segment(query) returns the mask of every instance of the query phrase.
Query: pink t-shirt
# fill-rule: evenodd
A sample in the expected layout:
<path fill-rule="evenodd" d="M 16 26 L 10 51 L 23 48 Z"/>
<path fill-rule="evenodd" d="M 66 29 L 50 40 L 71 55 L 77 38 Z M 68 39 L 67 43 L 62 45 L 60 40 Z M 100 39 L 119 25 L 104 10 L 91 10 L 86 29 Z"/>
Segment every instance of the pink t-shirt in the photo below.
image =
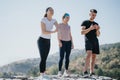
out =
<path fill-rule="evenodd" d="M 60 23 L 58 27 L 58 36 L 60 40 L 66 41 L 70 41 L 71 40 L 70 31 L 70 26 L 67 24 Z"/>

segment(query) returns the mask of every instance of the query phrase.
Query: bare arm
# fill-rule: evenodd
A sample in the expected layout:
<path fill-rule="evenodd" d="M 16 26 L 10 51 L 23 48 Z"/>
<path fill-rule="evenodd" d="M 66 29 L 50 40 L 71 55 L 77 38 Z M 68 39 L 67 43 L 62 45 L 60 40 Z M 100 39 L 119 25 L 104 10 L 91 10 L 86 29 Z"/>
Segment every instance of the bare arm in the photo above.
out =
<path fill-rule="evenodd" d="M 100 34 L 100 26 L 99 25 L 95 25 L 96 30 L 96 34 L 99 38 Z"/>
<path fill-rule="evenodd" d="M 59 29 L 59 26 L 57 26 L 57 35 L 59 46 L 60 47 L 62 47 L 61 37 L 61 33 Z"/>
<path fill-rule="evenodd" d="M 54 24 L 57 29 L 58 25 L 57 20 Z"/>
<path fill-rule="evenodd" d="M 72 44 L 72 48 L 73 50 L 74 46 L 72 35 L 70 30 L 70 35 Z"/>
<path fill-rule="evenodd" d="M 58 39 L 59 47 L 63 47 L 62 46 L 61 38 L 58 33 Z"/>
<path fill-rule="evenodd" d="M 98 28 L 96 32 L 96 34 L 99 38 L 100 34 L 100 27 L 98 25 Z"/>
<path fill-rule="evenodd" d="M 90 28 L 86 29 L 86 27 L 84 26 L 82 26 L 81 34 L 84 35 L 91 31 L 91 30 L 95 29 L 94 26 L 91 25 Z"/>
<path fill-rule="evenodd" d="M 57 20 L 54 24 L 56 28 L 55 32 L 56 31 L 57 33 L 58 29 L 58 25 Z"/>
<path fill-rule="evenodd" d="M 58 25 L 57 20 L 55 23 L 57 34 L 58 41 L 59 45 L 59 47 L 62 47 L 61 36 L 61 31 L 59 29 L 59 23 Z"/>
<path fill-rule="evenodd" d="M 46 28 L 45 24 L 42 22 L 41 23 L 41 29 L 43 34 L 49 34 L 57 32 L 55 31 L 47 31 Z"/>
<path fill-rule="evenodd" d="M 96 33 L 99 38 L 100 35 L 100 31 L 98 30 L 97 29 Z"/>

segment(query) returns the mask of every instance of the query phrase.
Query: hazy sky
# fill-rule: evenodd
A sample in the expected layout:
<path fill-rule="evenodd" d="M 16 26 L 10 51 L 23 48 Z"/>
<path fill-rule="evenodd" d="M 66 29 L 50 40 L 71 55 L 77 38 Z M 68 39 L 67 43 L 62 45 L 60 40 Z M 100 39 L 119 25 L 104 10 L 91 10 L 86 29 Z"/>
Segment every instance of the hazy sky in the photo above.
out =
<path fill-rule="evenodd" d="M 0 0 L 0 66 L 19 60 L 30 58 L 38 58 L 39 56 L 39 54 L 37 44 L 37 40 L 40 35 L 41 31 L 40 26 L 40 22 L 43 17 L 43 16 L 45 13 L 45 9 L 48 7 L 53 7 L 55 13 L 54 14 L 53 18 L 54 18 L 60 23 L 62 19 L 62 17 L 65 12 L 69 13 L 71 18 L 70 17 L 69 25 L 71 26 L 71 30 L 73 37 L 74 44 L 76 49 L 83 49 L 84 47 L 84 36 L 80 34 L 80 30 L 81 28 L 80 26 L 83 20 L 89 19 L 89 10 L 92 8 L 94 8 L 98 10 L 98 13 L 96 18 L 96 22 L 98 22 L 101 27 L 101 35 L 99 38 L 100 45 L 101 44 L 111 43 L 120 42 L 120 8 L 120 0 L 90 0 L 58 0 L 60 1 L 56 0 Z M 54 34 L 53 33 L 51 43 L 52 41 L 50 54 L 57 52 L 58 52 L 58 44 L 56 36 L 56 34 Z"/>

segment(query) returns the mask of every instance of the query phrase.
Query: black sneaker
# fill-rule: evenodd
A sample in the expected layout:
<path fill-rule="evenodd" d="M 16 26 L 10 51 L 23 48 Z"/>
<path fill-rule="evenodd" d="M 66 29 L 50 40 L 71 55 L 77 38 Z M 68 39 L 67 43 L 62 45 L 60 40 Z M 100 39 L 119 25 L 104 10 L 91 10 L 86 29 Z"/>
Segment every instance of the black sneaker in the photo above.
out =
<path fill-rule="evenodd" d="M 91 72 L 89 76 L 92 78 L 97 79 L 99 78 L 99 76 L 92 72 L 92 74 Z"/>
<path fill-rule="evenodd" d="M 90 76 L 95 76 L 95 73 L 91 72 L 93 73 L 90 73 Z"/>
<path fill-rule="evenodd" d="M 84 79 L 85 78 L 88 78 L 89 76 L 88 72 L 86 70 L 83 74 Z"/>
<path fill-rule="evenodd" d="M 82 74 L 85 75 L 89 73 L 86 71 Z"/>

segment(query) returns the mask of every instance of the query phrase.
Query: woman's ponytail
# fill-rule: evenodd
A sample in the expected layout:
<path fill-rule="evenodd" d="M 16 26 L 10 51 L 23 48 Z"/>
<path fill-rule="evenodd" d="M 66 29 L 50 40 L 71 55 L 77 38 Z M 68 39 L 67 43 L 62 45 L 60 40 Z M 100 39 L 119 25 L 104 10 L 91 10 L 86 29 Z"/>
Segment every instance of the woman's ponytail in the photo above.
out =
<path fill-rule="evenodd" d="M 44 17 L 47 17 L 47 13 L 45 13 Z"/>
<path fill-rule="evenodd" d="M 44 16 L 45 17 L 47 17 L 47 14 L 48 10 L 52 7 L 48 7 L 46 10 L 46 12 Z"/>

